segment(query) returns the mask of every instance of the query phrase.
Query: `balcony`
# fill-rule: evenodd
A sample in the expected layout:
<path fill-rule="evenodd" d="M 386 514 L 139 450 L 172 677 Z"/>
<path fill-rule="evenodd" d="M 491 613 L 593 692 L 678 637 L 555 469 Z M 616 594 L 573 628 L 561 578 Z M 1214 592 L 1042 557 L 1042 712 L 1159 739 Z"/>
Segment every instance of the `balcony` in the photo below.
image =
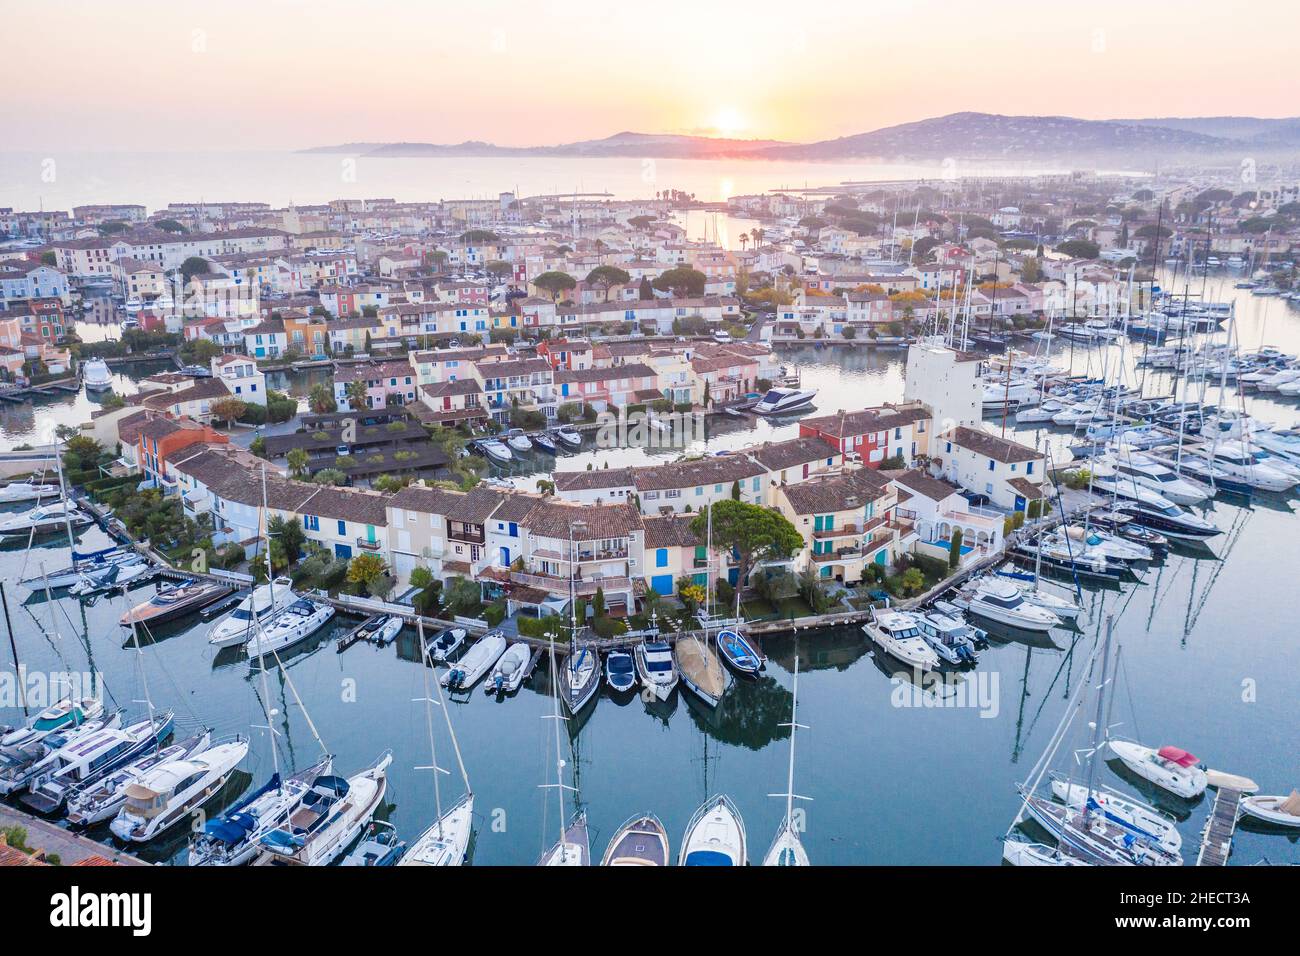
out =
<path fill-rule="evenodd" d="M 451 540 L 474 544 L 483 544 L 485 540 L 484 530 L 481 526 L 460 527 L 460 528 L 453 526 L 447 535 Z"/>
<path fill-rule="evenodd" d="M 569 578 L 557 575 L 512 571 L 509 576 L 512 583 L 543 590 L 549 593 L 563 596 L 569 594 L 570 584 Z M 574 579 L 573 588 L 576 595 L 584 597 L 594 595 L 598 588 L 603 588 L 607 593 L 630 590 L 632 581 L 627 577 L 600 577 L 596 578 Z"/>
<path fill-rule="evenodd" d="M 356 540 L 356 545 L 359 550 L 370 552 L 377 552 L 383 550 L 383 543 L 377 540 L 370 540 L 359 536 Z"/>

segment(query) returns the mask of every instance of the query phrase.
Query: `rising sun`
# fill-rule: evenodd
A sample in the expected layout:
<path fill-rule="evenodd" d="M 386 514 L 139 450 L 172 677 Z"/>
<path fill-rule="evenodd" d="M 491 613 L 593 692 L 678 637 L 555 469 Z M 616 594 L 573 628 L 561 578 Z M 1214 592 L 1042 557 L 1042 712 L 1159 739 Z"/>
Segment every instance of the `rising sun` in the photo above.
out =
<path fill-rule="evenodd" d="M 732 107 L 721 107 L 714 114 L 711 125 L 719 136 L 732 137 L 744 131 L 747 125 L 743 116 L 739 111 Z"/>

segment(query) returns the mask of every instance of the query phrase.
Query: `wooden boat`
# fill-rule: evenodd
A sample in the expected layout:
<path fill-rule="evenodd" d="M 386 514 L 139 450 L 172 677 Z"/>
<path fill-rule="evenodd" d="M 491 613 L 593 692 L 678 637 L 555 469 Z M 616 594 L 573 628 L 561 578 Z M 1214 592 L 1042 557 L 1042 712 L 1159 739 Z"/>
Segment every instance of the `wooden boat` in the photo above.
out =
<path fill-rule="evenodd" d="M 205 581 L 196 581 L 161 589 L 147 601 L 135 606 L 122 615 L 119 622 L 121 626 L 129 628 L 135 623 L 155 626 L 172 621 L 199 610 L 230 594 L 233 589 L 230 585 Z"/>
<path fill-rule="evenodd" d="M 677 671 L 685 685 L 710 707 L 716 707 L 729 687 L 731 679 L 717 654 L 709 644 L 695 636 L 679 639 L 673 648 Z"/>
<path fill-rule="evenodd" d="M 717 636 L 718 649 L 725 663 L 743 676 L 755 676 L 765 668 L 766 658 L 756 642 L 736 630 L 725 629 L 720 631 Z"/>
<path fill-rule="evenodd" d="M 609 844 L 602 859 L 601 866 L 667 866 L 669 862 L 669 844 L 666 830 L 655 815 L 648 813 L 630 818 L 618 829 Z"/>

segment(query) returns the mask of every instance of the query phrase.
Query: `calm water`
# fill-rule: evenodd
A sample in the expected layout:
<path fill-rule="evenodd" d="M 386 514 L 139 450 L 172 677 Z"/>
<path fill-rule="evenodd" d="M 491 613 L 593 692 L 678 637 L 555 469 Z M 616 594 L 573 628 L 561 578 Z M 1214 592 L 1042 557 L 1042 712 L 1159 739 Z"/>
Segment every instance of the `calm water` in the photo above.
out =
<path fill-rule="evenodd" d="M 179 201 L 260 201 L 278 207 L 321 203 L 340 198 L 392 198 L 402 202 L 468 198 L 494 198 L 507 189 L 524 196 L 606 192 L 618 199 L 652 198 L 657 191 L 675 189 L 694 194 L 700 201 L 720 201 L 736 195 L 783 189 L 815 188 L 849 182 L 942 178 L 951 173 L 940 164 L 830 163 L 657 159 L 634 157 L 610 159 L 539 158 L 356 158 L 339 155 L 267 151 L 257 152 L 54 153 L 0 152 L 0 205 L 21 209 L 69 209 L 81 203 L 144 203 L 151 211 Z M 1011 164 L 962 167 L 965 175 L 1032 175 L 1057 169 Z"/>
<path fill-rule="evenodd" d="M 996 716 L 982 717 L 977 709 L 896 707 L 890 664 L 874 655 L 855 628 L 800 637 L 800 723 L 795 789 L 808 796 L 806 844 L 815 863 L 997 864 L 1000 838 L 1018 807 L 1014 788 L 1042 752 L 1084 670 L 1106 614 L 1116 614 L 1122 666 L 1112 718 L 1120 735 L 1186 747 L 1217 768 L 1253 776 L 1268 793 L 1287 792 L 1300 781 L 1293 730 L 1300 721 L 1300 645 L 1294 640 L 1295 569 L 1300 563 L 1294 498 L 1262 497 L 1253 502 L 1217 500 L 1207 512 L 1225 532 L 1207 549 L 1180 550 L 1120 589 L 1086 591 L 1089 622 L 1044 640 L 997 632 L 974 675 L 996 683 Z M 737 684 L 717 714 L 707 714 L 681 694 L 661 708 L 605 695 L 570 727 L 581 795 L 594 828 L 593 849 L 598 855 L 618 825 L 631 814 L 651 809 L 666 822 L 675 852 L 690 814 L 710 792 L 726 791 L 738 802 L 748 826 L 751 860 L 762 858 L 784 806 L 766 795 L 784 787 L 789 703 L 795 641 L 787 637 L 766 642 L 771 662 L 761 682 Z M 156 705 L 176 707 L 183 729 L 205 721 L 219 732 L 253 734 L 248 770 L 225 795 L 272 772 L 257 678 L 244 660 L 211 653 L 197 619 L 173 625 L 137 658 L 115 623 L 125 607 L 148 598 L 152 585 L 89 605 L 57 598 L 52 628 L 47 604 L 7 584 L 20 657 L 32 670 L 69 667 L 101 670 L 116 701 L 138 711 L 142 664 Z M 351 622 L 338 621 L 287 661 L 287 669 L 341 772 L 352 773 L 386 749 L 393 750 L 389 816 L 406 839 L 414 838 L 435 816 L 427 765 L 421 671 L 410 633 L 382 651 L 362 644 L 337 655 L 328 638 Z M 479 808 L 474 863 L 531 864 L 557 831 L 554 797 L 537 787 L 553 772 L 547 672 L 543 665 L 516 697 L 498 703 L 479 690 L 450 708 Z M 901 396 L 901 354 L 804 348 L 782 352 L 820 392 L 820 408 L 856 407 Z M 1265 342 L 1300 351 L 1300 320 L 1281 303 L 1246 297 L 1238 325 L 1243 346 Z M 279 670 L 268 675 L 283 750 L 296 766 L 311 762 L 319 750 Z M 1242 827 L 1236 842 L 1234 864 L 1300 862 L 1297 839 Z M 0 576 L 8 582 L 68 560 L 55 538 L 28 553 L 13 544 L 0 552 Z M 727 422 L 708 437 L 707 448 L 733 447 L 796 433 L 796 424 Z M 1192 860 L 1211 799 L 1185 804 L 1144 792 L 1179 817 L 1187 859 Z M 650 460 L 640 451 L 584 452 L 561 461 L 561 469 Z M 444 800 L 461 792 L 444 728 L 438 723 L 439 764 L 454 770 L 442 780 Z M 1295 405 L 1248 399 L 1253 411 L 1282 422 L 1295 418 Z M 183 836 L 149 849 L 151 858 L 169 859 L 183 850 Z M 41 414 L 75 414 L 80 400 L 49 405 Z M 1104 768 L 1101 781 L 1132 792 L 1133 783 Z M 82 548 L 105 543 L 94 528 L 82 535 Z M 1075 350 L 1078 369 L 1101 355 Z"/>

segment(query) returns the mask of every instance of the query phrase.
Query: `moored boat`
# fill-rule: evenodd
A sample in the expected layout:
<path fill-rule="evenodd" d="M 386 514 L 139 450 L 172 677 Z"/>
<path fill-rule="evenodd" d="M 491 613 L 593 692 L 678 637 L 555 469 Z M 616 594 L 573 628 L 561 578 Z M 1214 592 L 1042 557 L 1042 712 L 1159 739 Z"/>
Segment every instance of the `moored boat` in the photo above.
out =
<path fill-rule="evenodd" d="M 872 610 L 872 620 L 862 625 L 862 629 L 880 648 L 899 661 L 920 670 L 933 670 L 939 667 L 940 661 L 938 656 L 921 633 L 915 616 L 906 612 Z"/>
<path fill-rule="evenodd" d="M 653 813 L 636 815 L 623 823 L 614 834 L 602 858 L 601 866 L 667 866 L 669 862 L 669 843 L 667 833 L 663 825 Z"/>
<path fill-rule="evenodd" d="M 679 866 L 744 866 L 747 862 L 746 837 L 743 821 L 735 804 L 728 796 L 720 794 L 710 798 L 697 810 L 688 823 L 679 854 Z"/>
<path fill-rule="evenodd" d="M 122 615 L 119 621 L 120 625 L 128 628 L 135 624 L 155 626 L 172 621 L 199 610 L 230 594 L 232 590 L 231 585 L 201 580 L 170 587 L 162 588 L 147 601 L 137 605 Z"/>

